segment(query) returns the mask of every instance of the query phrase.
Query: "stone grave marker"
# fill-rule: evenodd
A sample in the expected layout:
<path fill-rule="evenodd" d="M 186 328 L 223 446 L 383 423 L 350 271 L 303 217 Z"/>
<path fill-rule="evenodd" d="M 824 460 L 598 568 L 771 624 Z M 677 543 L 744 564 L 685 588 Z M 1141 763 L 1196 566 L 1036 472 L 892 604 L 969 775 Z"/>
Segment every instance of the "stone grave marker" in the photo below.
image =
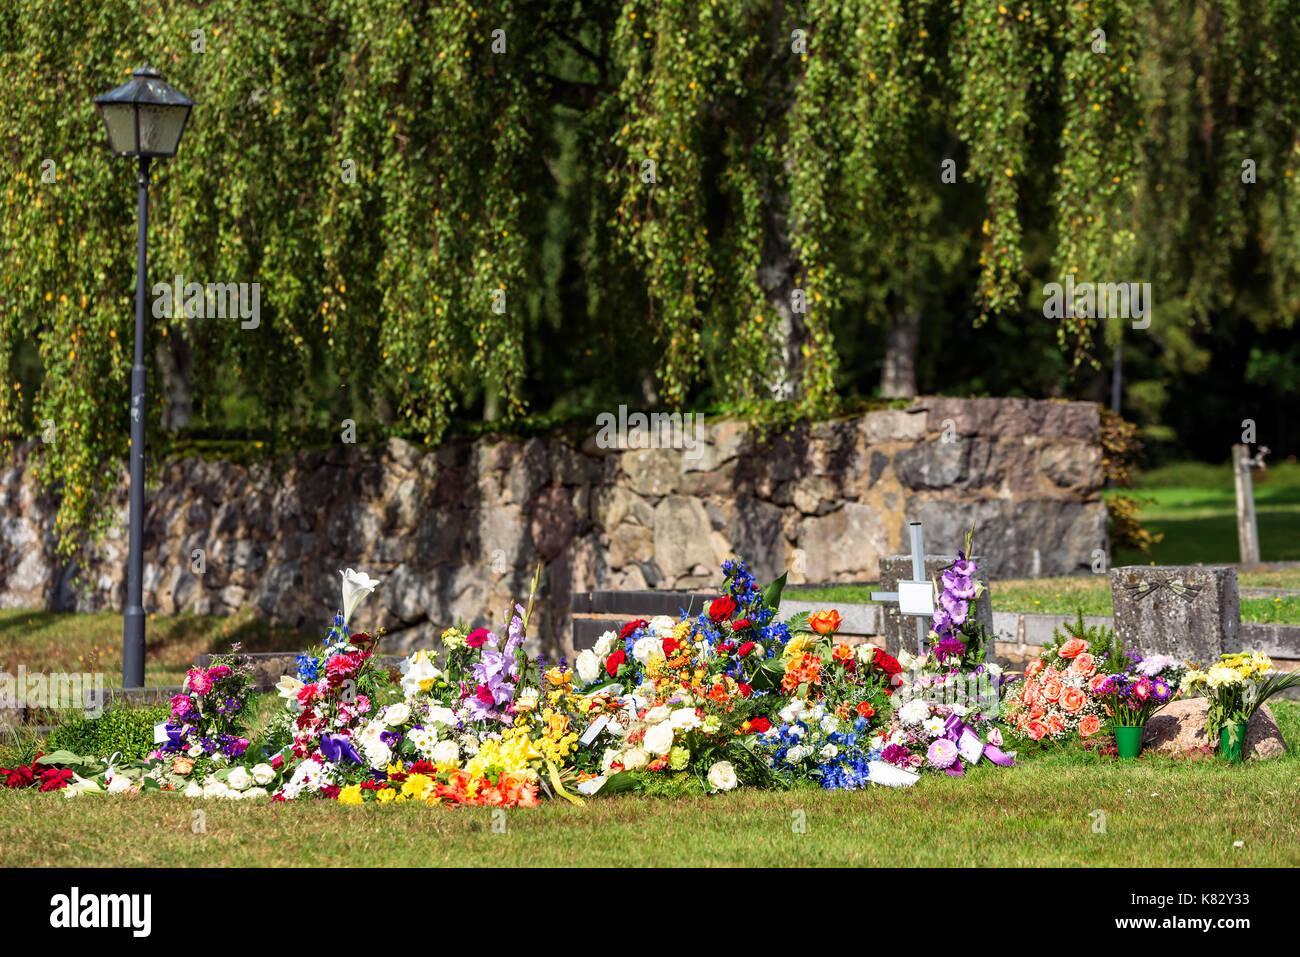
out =
<path fill-rule="evenodd" d="M 882 629 L 886 650 L 896 657 L 902 650 L 917 654 L 916 618 L 901 613 L 897 604 L 883 603 L 882 608 Z M 899 591 L 899 582 L 913 579 L 913 555 L 882 556 L 880 563 L 882 592 L 894 593 Z M 981 597 L 971 604 L 970 615 L 984 625 L 988 633 L 990 645 L 990 656 L 993 655 L 992 643 L 994 639 L 991 604 L 987 575 L 981 567 L 976 577 L 985 587 Z M 955 555 L 925 555 L 923 559 L 925 579 L 932 581 L 937 580 L 942 570 L 957 560 Z"/>
<path fill-rule="evenodd" d="M 1229 566 L 1123 566 L 1110 569 L 1115 629 L 1124 646 L 1145 652 L 1169 654 L 1204 665 L 1211 663 L 1222 654 L 1241 651 L 1237 568 Z"/>

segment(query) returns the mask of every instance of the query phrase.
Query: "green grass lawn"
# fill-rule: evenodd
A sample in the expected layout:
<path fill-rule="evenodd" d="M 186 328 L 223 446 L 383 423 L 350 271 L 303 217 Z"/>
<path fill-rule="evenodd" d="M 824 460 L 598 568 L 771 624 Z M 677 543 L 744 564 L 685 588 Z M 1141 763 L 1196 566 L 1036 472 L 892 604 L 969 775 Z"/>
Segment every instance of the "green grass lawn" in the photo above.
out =
<path fill-rule="evenodd" d="M 1230 464 L 1179 463 L 1139 474 L 1129 495 L 1154 500 L 1140 511 L 1139 520 L 1152 532 L 1165 534 L 1149 557 L 1133 552 L 1121 552 L 1113 556 L 1114 564 L 1144 563 L 1153 560 L 1158 564 L 1234 563 L 1240 560 L 1237 542 L 1234 481 Z M 1262 560 L 1266 561 L 1300 561 L 1300 463 L 1282 462 L 1268 467 L 1255 481 L 1255 499 Z"/>
<path fill-rule="evenodd" d="M 592 800 L 584 809 L 558 802 L 505 812 L 504 833 L 494 832 L 492 810 L 401 805 L 348 807 L 332 802 L 280 805 L 191 800 L 172 794 L 65 797 L 28 791 L 0 791 L 0 853 L 6 866 L 486 866 L 647 865 L 670 866 L 1300 866 L 1300 808 L 1293 796 L 1300 759 L 1294 752 L 1272 762 L 1227 766 L 1214 757 L 1192 761 L 1145 755 L 1134 763 L 1072 750 L 1032 756 L 1018 769 L 980 768 L 961 780 L 930 776 L 907 791 L 876 787 L 860 792 L 746 791 L 711 797 L 662 798 L 623 796 Z M 1289 740 L 1300 734 L 1300 704 L 1283 701 L 1271 705 Z M 1093 832 L 1098 810 L 1105 814 L 1105 833 Z M 204 833 L 194 833 L 195 811 L 203 811 Z"/>
<path fill-rule="evenodd" d="M 106 687 L 121 687 L 122 635 L 122 616 L 114 612 L 86 614 L 58 613 L 16 609 L 0 609 L 0 671 L 14 674 L 19 665 L 26 665 L 28 671 L 104 673 Z M 313 640 L 290 628 L 271 625 L 247 612 L 228 617 L 185 615 L 172 617 L 149 615 L 146 627 L 146 686 L 177 685 L 197 654 L 229 651 L 233 642 L 240 642 L 247 651 L 302 650 Z"/>

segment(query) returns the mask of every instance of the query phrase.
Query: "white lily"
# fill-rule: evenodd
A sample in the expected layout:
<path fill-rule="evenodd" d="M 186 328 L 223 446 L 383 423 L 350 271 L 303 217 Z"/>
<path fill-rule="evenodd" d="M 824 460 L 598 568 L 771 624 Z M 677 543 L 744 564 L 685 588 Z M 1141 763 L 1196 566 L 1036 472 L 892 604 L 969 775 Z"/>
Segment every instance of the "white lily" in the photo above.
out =
<path fill-rule="evenodd" d="M 296 700 L 297 693 L 303 686 L 303 682 L 296 677 L 285 675 L 274 685 L 278 692 L 278 696 L 291 701 Z"/>
<path fill-rule="evenodd" d="M 103 793 L 103 789 L 95 782 L 84 778 L 74 772 L 72 781 L 64 787 L 64 796 L 69 799 L 80 796 L 83 793 Z"/>
<path fill-rule="evenodd" d="M 343 595 L 343 623 L 345 627 L 356 608 L 364 598 L 368 596 L 381 582 L 377 579 L 372 579 L 364 572 L 350 568 L 339 572 L 343 579 L 342 587 Z"/>

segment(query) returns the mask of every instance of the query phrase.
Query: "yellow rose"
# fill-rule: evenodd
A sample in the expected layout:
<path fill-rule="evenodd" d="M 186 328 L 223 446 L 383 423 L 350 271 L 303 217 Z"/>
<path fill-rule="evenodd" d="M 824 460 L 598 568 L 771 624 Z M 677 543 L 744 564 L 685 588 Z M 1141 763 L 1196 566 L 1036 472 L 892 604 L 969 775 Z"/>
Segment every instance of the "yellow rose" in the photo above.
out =
<path fill-rule="evenodd" d="M 805 634 L 800 634 L 792 637 L 786 644 L 784 650 L 785 657 L 790 658 L 803 654 L 810 646 L 812 642 L 811 637 Z"/>

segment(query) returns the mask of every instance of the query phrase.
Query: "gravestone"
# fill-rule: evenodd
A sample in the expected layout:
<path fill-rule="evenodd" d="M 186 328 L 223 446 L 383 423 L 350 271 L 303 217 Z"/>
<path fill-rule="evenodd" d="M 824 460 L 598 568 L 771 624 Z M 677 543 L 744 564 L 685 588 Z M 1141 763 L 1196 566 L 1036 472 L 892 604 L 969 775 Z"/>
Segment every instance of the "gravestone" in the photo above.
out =
<path fill-rule="evenodd" d="M 1222 654 L 1241 651 L 1237 570 L 1230 566 L 1124 566 L 1111 569 L 1111 581 L 1115 629 L 1124 646 L 1148 653 L 1169 654 L 1203 665 L 1213 662 Z"/>
<path fill-rule="evenodd" d="M 896 603 L 883 603 L 882 607 L 882 629 L 886 650 L 895 657 L 903 650 L 917 654 L 915 618 L 901 614 Z M 912 579 L 914 558 L 910 555 L 883 556 L 880 561 L 881 591 L 897 592 L 899 582 Z M 980 598 L 971 604 L 970 615 L 985 626 L 991 643 L 993 639 L 991 600 L 986 574 L 981 567 L 975 578 L 985 586 Z M 924 561 L 926 579 L 937 581 L 942 571 L 957 560 L 957 555 L 926 555 Z M 975 561 L 980 563 L 977 555 Z"/>

